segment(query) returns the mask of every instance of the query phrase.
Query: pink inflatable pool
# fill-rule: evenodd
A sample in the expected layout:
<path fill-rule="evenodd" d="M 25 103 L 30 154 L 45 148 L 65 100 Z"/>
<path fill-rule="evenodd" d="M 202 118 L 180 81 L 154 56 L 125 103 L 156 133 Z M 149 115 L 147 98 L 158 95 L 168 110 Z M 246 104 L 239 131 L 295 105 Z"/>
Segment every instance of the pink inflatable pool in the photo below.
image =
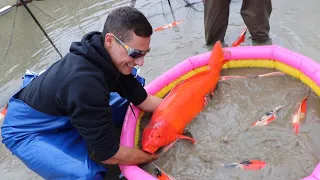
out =
<path fill-rule="evenodd" d="M 320 65 L 311 59 L 281 47 L 274 45 L 269 46 L 246 46 L 227 48 L 226 49 L 225 57 L 231 61 L 227 63 L 225 68 L 250 67 L 258 67 L 275 68 L 288 74 L 300 80 L 311 88 L 316 94 L 320 95 Z M 157 78 L 145 87 L 149 94 L 156 94 L 167 87 L 173 82 L 192 71 L 207 65 L 211 51 L 203 54 L 191 57 L 178 64 Z M 136 128 L 138 120 L 133 114 L 129 108 L 125 117 L 121 137 L 120 144 L 124 146 L 135 147 Z M 155 180 L 157 179 L 137 166 L 132 166 L 120 165 L 120 169 L 125 177 L 130 180 Z M 320 180 L 320 162 L 310 176 L 304 178 L 303 180 Z M 139 109 L 133 106 L 136 115 L 141 113 Z"/>

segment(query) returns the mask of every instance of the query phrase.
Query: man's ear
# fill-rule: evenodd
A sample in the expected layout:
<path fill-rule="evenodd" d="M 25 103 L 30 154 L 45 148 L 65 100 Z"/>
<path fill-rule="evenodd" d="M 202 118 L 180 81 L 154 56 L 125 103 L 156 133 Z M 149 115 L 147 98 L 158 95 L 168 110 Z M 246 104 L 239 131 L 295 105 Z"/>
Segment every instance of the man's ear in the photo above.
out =
<path fill-rule="evenodd" d="M 113 40 L 113 36 L 109 33 L 108 32 L 105 36 L 105 40 L 104 44 L 106 48 L 110 48 L 113 44 L 114 38 Z"/>

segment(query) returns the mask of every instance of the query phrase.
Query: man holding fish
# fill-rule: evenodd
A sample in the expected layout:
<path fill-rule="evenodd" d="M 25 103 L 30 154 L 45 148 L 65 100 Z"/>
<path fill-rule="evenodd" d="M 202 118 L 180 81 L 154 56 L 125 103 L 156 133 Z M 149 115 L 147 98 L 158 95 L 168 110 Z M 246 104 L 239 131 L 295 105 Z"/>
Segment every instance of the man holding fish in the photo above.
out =
<path fill-rule="evenodd" d="M 137 65 L 142 66 L 144 62 L 144 56 L 149 52 L 150 38 L 152 34 L 152 28 L 146 17 L 137 9 L 130 7 L 121 7 L 110 13 L 105 23 L 103 32 L 91 32 L 85 35 L 80 42 L 71 43 L 70 52 L 65 57 L 55 63 L 45 71 L 39 74 L 31 73 L 24 76 L 22 88 L 10 99 L 2 128 L 3 144 L 28 167 L 45 179 L 102 179 L 106 171 L 102 164 L 122 164 L 135 165 L 150 162 L 157 159 L 160 155 L 150 154 L 135 148 L 120 146 L 115 134 L 115 126 L 112 121 L 113 114 L 109 105 L 110 92 L 117 92 L 143 111 L 152 112 L 158 107 L 162 99 L 148 94 L 140 83 L 131 74 L 133 67 Z"/>

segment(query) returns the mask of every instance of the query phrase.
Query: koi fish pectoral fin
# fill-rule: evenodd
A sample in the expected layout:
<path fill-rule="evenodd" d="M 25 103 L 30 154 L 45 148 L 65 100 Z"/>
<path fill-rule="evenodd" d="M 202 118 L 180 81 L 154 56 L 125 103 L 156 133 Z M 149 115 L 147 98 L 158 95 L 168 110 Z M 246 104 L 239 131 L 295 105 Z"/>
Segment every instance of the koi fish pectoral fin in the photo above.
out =
<path fill-rule="evenodd" d="M 192 138 L 193 138 L 193 136 L 191 132 L 187 130 L 184 130 L 183 134 L 182 135 Z"/>
<path fill-rule="evenodd" d="M 190 133 L 190 137 L 187 133 L 189 133 L 189 132 L 186 132 L 182 135 L 178 135 L 177 138 L 179 139 L 183 139 L 190 140 L 194 145 L 196 142 L 195 138 L 194 140 L 193 138 L 191 134 L 192 133 Z"/>
<path fill-rule="evenodd" d="M 214 93 L 209 93 L 205 95 L 204 100 L 204 107 L 205 107 L 210 103 L 213 98 Z"/>

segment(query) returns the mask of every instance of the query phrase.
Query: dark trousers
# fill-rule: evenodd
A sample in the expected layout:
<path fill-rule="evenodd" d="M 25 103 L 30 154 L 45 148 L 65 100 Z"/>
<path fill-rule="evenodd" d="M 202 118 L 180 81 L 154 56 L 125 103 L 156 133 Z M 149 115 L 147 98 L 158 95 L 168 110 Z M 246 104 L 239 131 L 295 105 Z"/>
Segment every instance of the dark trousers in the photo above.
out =
<path fill-rule="evenodd" d="M 272 5 L 271 0 L 243 0 L 243 1 L 240 13 L 252 37 L 252 41 L 262 42 L 266 42 L 269 38 L 269 33 L 270 29 L 269 20 L 272 10 Z M 207 45 L 213 44 L 217 41 L 224 39 L 226 31 L 228 25 L 229 13 L 229 7 L 231 0 L 204 0 L 204 17 L 205 33 L 205 37 Z"/>

